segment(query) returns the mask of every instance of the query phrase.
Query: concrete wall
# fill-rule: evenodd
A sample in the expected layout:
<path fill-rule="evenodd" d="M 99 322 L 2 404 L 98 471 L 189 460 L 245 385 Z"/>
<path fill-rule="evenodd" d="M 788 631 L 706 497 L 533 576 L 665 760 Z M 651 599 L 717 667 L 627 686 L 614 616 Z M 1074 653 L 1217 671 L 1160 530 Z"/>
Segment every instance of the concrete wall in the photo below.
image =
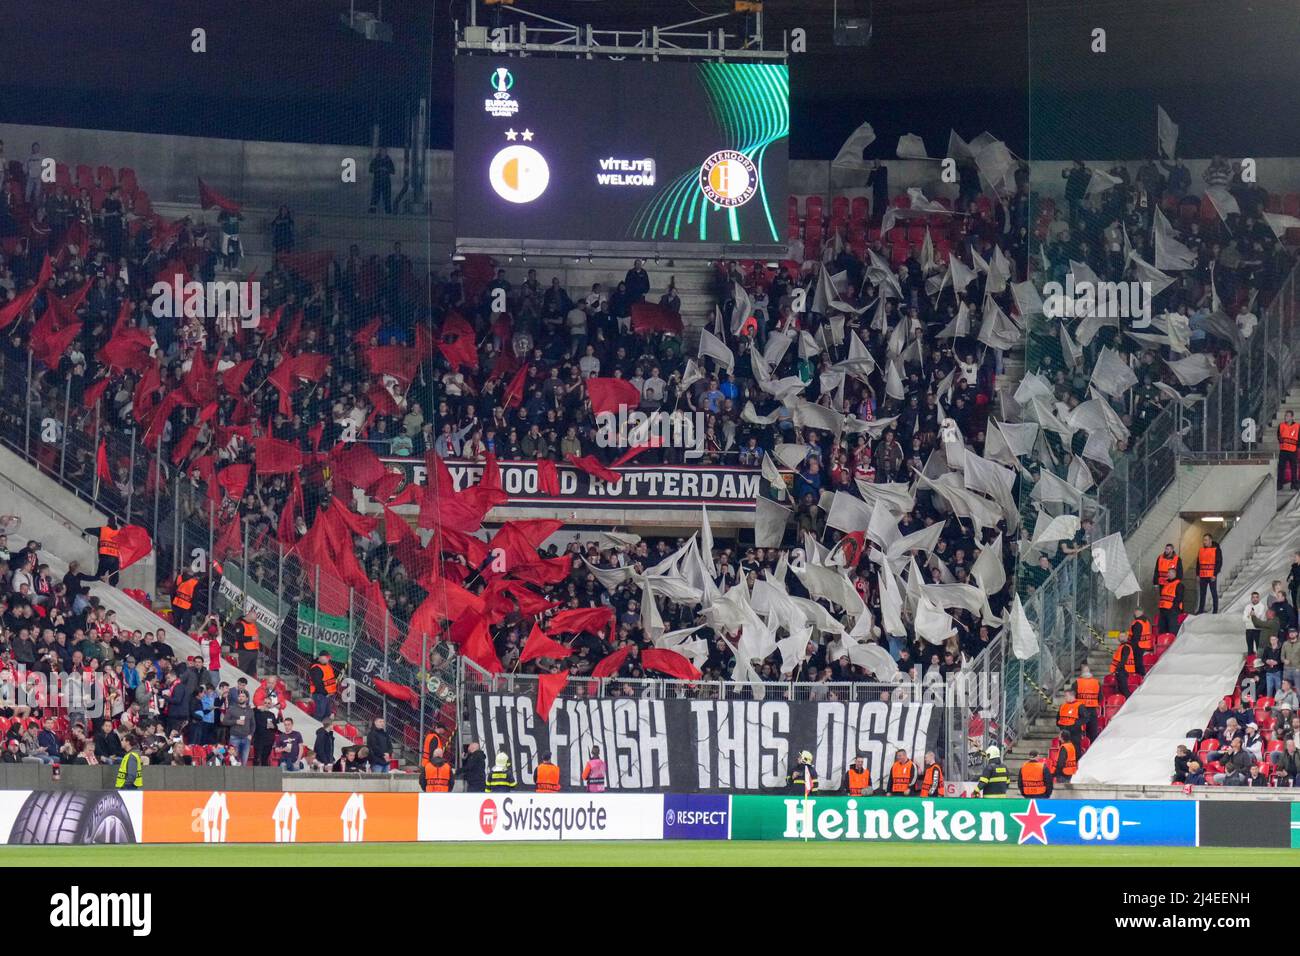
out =
<path fill-rule="evenodd" d="M 11 534 L 19 547 L 30 538 L 40 539 L 44 550 L 58 555 L 65 561 L 77 560 L 85 573 L 93 573 L 97 564 L 97 543 L 82 534 L 82 529 L 104 525 L 108 517 L 51 478 L 44 475 L 7 448 L 0 445 L 0 514 L 23 516 L 38 513 L 43 517 L 40 533 L 26 533 L 23 523 Z M 140 588 L 151 594 L 155 592 L 156 554 L 152 553 L 121 573 L 119 587 Z"/>
<path fill-rule="evenodd" d="M 349 774 L 287 773 L 276 767 L 195 767 L 145 766 L 144 771 L 144 789 L 173 791 L 344 792 L 419 792 L 418 774 Z M 61 766 L 58 780 L 54 778 L 52 766 L 39 764 L 2 764 L 0 768 L 0 790 L 111 790 L 115 787 L 116 766 Z"/>

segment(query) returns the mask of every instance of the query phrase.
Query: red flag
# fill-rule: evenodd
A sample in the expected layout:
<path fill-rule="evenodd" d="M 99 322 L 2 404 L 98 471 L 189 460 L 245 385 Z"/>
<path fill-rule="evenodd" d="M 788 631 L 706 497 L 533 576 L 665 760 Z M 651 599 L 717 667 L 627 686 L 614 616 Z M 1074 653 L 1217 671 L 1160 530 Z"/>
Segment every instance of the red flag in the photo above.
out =
<path fill-rule="evenodd" d="M 413 704 L 419 704 L 419 694 L 410 687 L 380 678 L 373 678 L 372 683 L 376 690 L 393 699 Z"/>
<path fill-rule="evenodd" d="M 365 489 L 368 496 L 379 503 L 388 502 L 394 495 L 399 487 L 405 480 L 405 476 L 399 472 L 391 472 L 386 471 Z"/>
<path fill-rule="evenodd" d="M 149 413 L 153 409 L 156 392 L 161 388 L 161 378 L 157 364 L 153 363 L 148 366 L 134 389 L 132 403 L 132 412 L 138 424 L 144 424 L 148 419 Z"/>
<path fill-rule="evenodd" d="M 639 334 L 648 334 L 658 332 L 669 332 L 679 335 L 683 334 L 683 324 L 680 314 L 660 305 L 646 302 L 638 302 L 631 305 L 630 311 L 632 330 Z"/>
<path fill-rule="evenodd" d="M 313 453 L 318 453 L 325 424 L 324 422 L 319 422 L 310 429 L 309 428 L 308 434 Z"/>
<path fill-rule="evenodd" d="M 558 673 L 539 675 L 538 682 L 536 713 L 539 718 L 544 721 L 548 720 L 550 712 L 554 702 L 567 684 L 569 677 L 569 671 L 565 670 Z"/>
<path fill-rule="evenodd" d="M 562 582 L 568 577 L 572 570 L 572 559 L 566 555 L 560 555 L 554 558 L 538 559 L 529 565 L 512 568 L 509 573 L 514 579 L 541 587 Z"/>
<path fill-rule="evenodd" d="M 557 467 L 555 462 L 549 459 L 541 459 L 537 461 L 538 481 L 538 488 L 541 493 L 549 497 L 558 497 L 560 493 L 560 486 Z"/>
<path fill-rule="evenodd" d="M 503 406 L 507 409 L 513 408 L 522 402 L 524 393 L 524 387 L 527 379 L 528 365 L 524 364 L 515 374 L 505 390 L 502 400 Z"/>
<path fill-rule="evenodd" d="M 467 366 L 474 370 L 479 363 L 474 330 L 462 316 L 454 312 L 447 316 L 441 329 L 439 347 L 441 352 L 453 369 L 459 366 Z"/>
<path fill-rule="evenodd" d="M 13 297 L 8 304 L 0 308 L 0 329 L 4 329 L 17 320 L 30 308 L 40 290 L 39 283 L 28 290 Z M 49 261 L 47 255 L 46 262 Z"/>
<path fill-rule="evenodd" d="M 634 410 L 639 406 L 641 399 L 640 393 L 634 384 L 624 379 L 591 377 L 586 380 L 587 393 L 595 414 L 613 413 L 617 414 L 620 408 Z"/>
<path fill-rule="evenodd" d="M 186 375 L 183 387 L 194 404 L 204 405 L 216 399 L 218 385 L 217 378 L 202 349 L 196 348 L 193 353 L 190 369 Z"/>
<path fill-rule="evenodd" d="M 603 678 L 613 676 L 619 671 L 630 654 L 633 646 L 630 644 L 622 649 L 614 652 L 603 659 L 593 668 L 591 676 L 597 678 Z"/>
<path fill-rule="evenodd" d="M 663 443 L 662 439 L 656 436 L 651 439 L 650 443 L 633 447 L 619 457 L 612 463 L 611 468 L 617 468 L 624 465 L 643 452 L 652 448 L 662 447 Z"/>
<path fill-rule="evenodd" d="M 489 673 L 501 673 L 503 669 L 495 649 L 486 620 L 481 613 L 468 609 L 454 622 L 448 634 L 448 639 L 460 646 L 461 652 L 465 657 Z"/>
<path fill-rule="evenodd" d="M 219 378 L 222 386 L 229 395 L 238 396 L 246 378 L 253 365 L 255 360 L 250 358 L 237 363 L 220 374 Z"/>
<path fill-rule="evenodd" d="M 223 211 L 237 216 L 241 211 L 241 205 L 225 197 L 207 185 L 200 177 L 198 182 L 200 206 L 205 210 L 215 206 Z"/>
<path fill-rule="evenodd" d="M 86 408 L 94 408 L 101 398 L 110 383 L 110 379 L 106 377 L 98 380 L 88 387 L 85 391 L 83 397 L 83 403 Z"/>
<path fill-rule="evenodd" d="M 361 350 L 372 375 L 390 375 L 406 385 L 411 383 L 419 366 L 419 358 L 416 352 L 407 346 L 395 345 L 365 347 Z"/>
<path fill-rule="evenodd" d="M 303 454 L 295 444 L 275 438 L 257 438 L 253 440 L 254 458 L 259 476 L 294 473 L 303 465 Z"/>
<path fill-rule="evenodd" d="M 97 448 L 96 461 L 96 473 L 101 482 L 111 484 L 113 480 L 106 447 L 105 441 L 101 440 Z"/>
<path fill-rule="evenodd" d="M 334 250 L 313 250 L 298 252 L 281 252 L 276 254 L 276 264 L 296 274 L 309 283 L 323 283 L 327 280 L 330 268 L 334 260 Z"/>
<path fill-rule="evenodd" d="M 237 515 L 226 523 L 225 527 L 213 546 L 213 556 L 215 560 L 220 561 L 232 556 L 242 555 L 243 549 L 243 522 Z"/>
<path fill-rule="evenodd" d="M 132 525 L 126 525 L 119 530 L 116 538 L 119 548 L 120 569 L 125 569 L 146 556 L 152 551 L 153 545 L 147 530 L 143 527 Z"/>
<path fill-rule="evenodd" d="M 251 466 L 247 464 L 231 464 L 222 469 L 217 476 L 217 484 L 228 496 L 237 500 L 242 498 L 247 488 L 251 473 Z"/>
<path fill-rule="evenodd" d="M 702 673 L 694 666 L 688 658 L 673 650 L 660 648 L 650 648 L 642 651 L 641 655 L 641 661 L 643 668 L 660 672 L 676 678 L 692 681 L 699 680 Z"/>
<path fill-rule="evenodd" d="M 611 607 L 569 609 L 561 611 L 552 618 L 545 629 L 547 635 L 584 632 L 598 635 L 603 631 L 608 631 L 611 643 L 613 639 L 614 611 Z"/>
<path fill-rule="evenodd" d="M 150 361 L 150 350 L 153 343 L 151 334 L 146 330 L 127 327 L 114 332 L 113 336 L 100 350 L 97 357 L 104 363 L 116 369 L 137 371 L 145 367 Z"/>
<path fill-rule="evenodd" d="M 363 347 L 369 346 L 371 341 L 378 333 L 381 327 L 381 317 L 376 317 L 360 329 L 354 334 L 353 339 L 354 344 Z"/>
<path fill-rule="evenodd" d="M 566 456 L 566 461 L 583 471 L 609 484 L 614 484 L 620 481 L 621 477 L 618 473 L 603 465 L 591 455 L 578 457 L 571 454 Z"/>
<path fill-rule="evenodd" d="M 329 455 L 331 470 L 336 482 L 347 485 L 349 490 L 355 488 L 367 489 L 386 474 L 384 466 L 370 446 L 362 443 L 353 443 L 349 445 L 338 445 Z"/>
<path fill-rule="evenodd" d="M 491 549 L 499 554 L 506 564 L 506 573 L 510 573 L 515 567 L 533 564 L 538 560 L 537 548 L 551 535 L 563 527 L 564 522 L 557 519 L 529 519 L 504 523 L 491 539 Z"/>
<path fill-rule="evenodd" d="M 292 484 L 290 493 L 280 516 L 277 531 L 277 536 L 280 541 L 287 544 L 293 544 L 297 542 L 296 520 L 303 513 L 304 507 L 303 494 L 299 474 L 296 470 L 292 476 Z"/>
<path fill-rule="evenodd" d="M 31 338 L 31 349 L 34 357 L 51 369 L 57 368 L 60 360 L 82 331 L 83 323 L 78 320 L 65 328 L 47 335 L 38 342 L 34 329 Z"/>
<path fill-rule="evenodd" d="M 283 360 L 266 379 L 279 390 L 279 411 L 286 416 L 292 416 L 292 395 L 301 380 L 317 381 L 321 379 L 329 362 L 328 356 L 314 353 L 306 353 Z"/>
<path fill-rule="evenodd" d="M 838 546 L 846 560 L 849 568 L 856 567 L 865 549 L 866 535 L 864 531 L 855 531 L 844 535 L 839 542 Z"/>
<path fill-rule="evenodd" d="M 545 657 L 557 660 L 567 659 L 573 652 L 569 647 L 546 636 L 535 622 L 518 659 L 521 664 L 531 660 Z"/>

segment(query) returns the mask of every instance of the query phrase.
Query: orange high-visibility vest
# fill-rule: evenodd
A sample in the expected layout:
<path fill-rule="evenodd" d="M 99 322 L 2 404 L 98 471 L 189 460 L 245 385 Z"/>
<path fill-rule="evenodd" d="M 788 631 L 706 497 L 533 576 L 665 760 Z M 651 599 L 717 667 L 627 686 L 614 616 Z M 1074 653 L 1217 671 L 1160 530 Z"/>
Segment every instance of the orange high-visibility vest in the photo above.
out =
<path fill-rule="evenodd" d="M 443 749 L 443 743 L 440 736 L 436 732 L 430 731 L 425 735 L 422 752 L 424 762 L 431 762 L 433 758 L 435 750 Z"/>
<path fill-rule="evenodd" d="M 943 787 L 943 775 L 942 768 L 936 763 L 927 767 L 923 775 L 921 789 L 921 795 L 941 795 Z"/>
<path fill-rule="evenodd" d="M 1200 548 L 1198 552 L 1198 574 L 1200 578 L 1206 579 L 1215 577 L 1216 573 L 1215 569 L 1216 561 L 1216 548 L 1213 546 Z"/>
<path fill-rule="evenodd" d="M 1168 610 L 1173 608 L 1177 596 L 1177 592 L 1180 585 L 1179 581 L 1176 579 L 1172 581 L 1167 581 L 1162 584 L 1160 588 L 1159 608 Z"/>
<path fill-rule="evenodd" d="M 1144 650 L 1153 650 L 1152 631 L 1152 625 L 1148 618 L 1134 618 L 1133 624 L 1139 625 L 1138 646 Z"/>
<path fill-rule="evenodd" d="M 449 792 L 451 788 L 451 765 L 445 762 L 438 767 L 429 762 L 424 765 L 425 779 L 425 792 L 444 793 Z"/>
<path fill-rule="evenodd" d="M 1081 678 L 1076 679 L 1075 692 L 1080 706 L 1095 709 L 1099 708 L 1100 690 L 1100 683 L 1095 677 Z"/>
<path fill-rule="evenodd" d="M 1077 769 L 1077 752 L 1073 743 L 1067 741 L 1062 743 L 1057 755 L 1056 765 L 1053 769 L 1053 773 L 1062 772 L 1067 776 L 1073 776 Z"/>
<path fill-rule="evenodd" d="M 560 788 L 560 772 L 558 766 L 552 763 L 543 762 L 538 765 L 536 772 L 536 792 L 558 792 Z"/>
<path fill-rule="evenodd" d="M 851 766 L 848 770 L 848 791 L 850 796 L 862 796 L 868 793 L 871 788 L 870 772 L 866 768 L 859 772 Z"/>
<path fill-rule="evenodd" d="M 1023 765 L 1020 772 L 1020 782 L 1023 795 L 1028 796 L 1037 796 L 1045 794 L 1047 790 L 1044 765 L 1041 761 L 1035 760 Z"/>
<path fill-rule="evenodd" d="M 198 582 L 198 578 L 186 579 L 178 574 L 172 600 L 172 606 L 179 609 L 188 610 L 192 608 L 194 593 Z"/>
<path fill-rule="evenodd" d="M 1165 557 L 1162 553 L 1157 559 L 1157 566 L 1158 580 L 1162 583 L 1167 579 L 1169 569 L 1176 570 L 1179 562 L 1179 557 L 1176 553 L 1173 557 Z"/>
<path fill-rule="evenodd" d="M 255 622 L 242 621 L 242 637 L 237 641 L 236 648 L 240 651 L 255 651 L 260 650 L 260 642 L 259 633 Z"/>
<path fill-rule="evenodd" d="M 1130 674 L 1134 674 L 1136 671 L 1135 659 L 1131 646 L 1121 644 L 1115 651 L 1112 658 L 1111 673 L 1115 673 L 1123 662 L 1124 669 Z M 1125 659 L 1123 652 L 1127 646 L 1130 652 Z"/>
<path fill-rule="evenodd" d="M 1078 724 L 1080 703 L 1077 701 L 1072 702 L 1064 702 L 1059 706 L 1057 725 L 1064 727 L 1072 727 Z"/>
<path fill-rule="evenodd" d="M 107 526 L 102 526 L 99 530 L 99 544 L 98 553 L 105 556 L 115 558 L 120 557 L 120 548 L 116 541 L 119 532 L 114 530 Z"/>
<path fill-rule="evenodd" d="M 1300 440 L 1300 422 L 1284 423 L 1279 423 L 1278 432 L 1280 450 L 1285 453 L 1296 453 Z"/>
<path fill-rule="evenodd" d="M 890 793 L 905 794 L 910 791 L 914 774 L 914 765 L 912 761 L 908 760 L 900 764 L 896 761 L 891 768 L 891 774 Z"/>
<path fill-rule="evenodd" d="M 337 678 L 333 667 L 329 664 L 322 664 L 318 662 L 312 666 L 321 670 L 321 681 L 327 695 L 333 695 L 337 690 Z M 432 759 L 432 751 L 428 751 L 428 759 Z"/>

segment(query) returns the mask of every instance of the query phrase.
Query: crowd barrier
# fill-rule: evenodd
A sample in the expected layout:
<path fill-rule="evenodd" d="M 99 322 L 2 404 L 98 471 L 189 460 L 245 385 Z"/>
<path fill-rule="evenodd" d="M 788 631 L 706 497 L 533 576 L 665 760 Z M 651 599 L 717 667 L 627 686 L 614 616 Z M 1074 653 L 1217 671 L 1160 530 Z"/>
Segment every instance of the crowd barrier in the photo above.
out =
<path fill-rule="evenodd" d="M 682 839 L 1007 845 L 1031 849 L 1038 846 L 1300 847 L 1300 801 L 1255 801 L 910 798 L 700 794 L 605 794 L 321 792 L 57 790 L 0 792 L 0 837 L 9 844 L 172 843 L 322 843 L 658 840 Z"/>

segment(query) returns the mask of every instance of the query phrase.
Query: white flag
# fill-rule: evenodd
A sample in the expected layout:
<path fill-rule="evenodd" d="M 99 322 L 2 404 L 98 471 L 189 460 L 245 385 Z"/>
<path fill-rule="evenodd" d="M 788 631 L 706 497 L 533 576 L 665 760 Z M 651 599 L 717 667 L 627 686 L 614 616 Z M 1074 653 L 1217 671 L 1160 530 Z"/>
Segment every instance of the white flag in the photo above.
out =
<path fill-rule="evenodd" d="M 1115 597 L 1123 597 L 1138 591 L 1139 586 L 1132 570 L 1120 533 L 1113 533 L 1092 544 L 1093 568 L 1102 574 L 1105 586 Z"/>
<path fill-rule="evenodd" d="M 1236 199 L 1224 188 L 1220 186 L 1206 187 L 1205 194 L 1211 201 L 1221 220 L 1225 222 L 1228 215 L 1233 214 L 1240 215 L 1241 211 Z"/>
<path fill-rule="evenodd" d="M 1120 398 L 1132 387 L 1137 384 L 1138 380 L 1128 363 L 1109 347 L 1103 347 L 1094 366 L 1090 381 L 1099 391 L 1116 398 Z"/>
<path fill-rule="evenodd" d="M 1153 211 L 1153 229 L 1156 269 L 1177 271 L 1195 268 L 1196 256 L 1186 245 L 1176 239 L 1173 229 L 1160 209 L 1156 207 Z"/>
<path fill-rule="evenodd" d="M 700 340 L 699 357 L 711 357 L 729 372 L 733 370 L 735 365 L 735 357 L 731 350 L 718 338 L 706 329 L 700 329 Z"/>
<path fill-rule="evenodd" d="M 755 523 L 755 546 L 762 548 L 780 547 L 788 519 L 792 511 L 763 496 L 756 498 Z"/>
<path fill-rule="evenodd" d="M 1212 358 L 1204 353 L 1197 353 L 1180 360 L 1166 363 L 1182 384 L 1191 387 L 1217 374 L 1218 370 Z"/>
<path fill-rule="evenodd" d="M 908 133 L 900 137 L 897 147 L 897 157 L 905 159 L 929 159 L 924 142 L 920 136 Z"/>
<path fill-rule="evenodd" d="M 1039 653 L 1040 643 L 1038 637 L 1026 615 L 1018 594 L 1013 597 L 1009 626 L 1011 638 L 1012 651 L 1015 657 L 1021 660 L 1025 660 L 1034 657 Z"/>
<path fill-rule="evenodd" d="M 870 123 L 864 122 L 847 138 L 831 164 L 836 167 L 846 168 L 865 169 L 867 164 L 863 156 L 863 150 L 877 139 Z"/>
<path fill-rule="evenodd" d="M 1002 536 L 1000 532 L 994 542 L 980 546 L 980 551 L 971 568 L 972 575 L 987 595 L 995 595 L 1002 590 L 1006 582 L 1005 568 L 1002 557 Z"/>

